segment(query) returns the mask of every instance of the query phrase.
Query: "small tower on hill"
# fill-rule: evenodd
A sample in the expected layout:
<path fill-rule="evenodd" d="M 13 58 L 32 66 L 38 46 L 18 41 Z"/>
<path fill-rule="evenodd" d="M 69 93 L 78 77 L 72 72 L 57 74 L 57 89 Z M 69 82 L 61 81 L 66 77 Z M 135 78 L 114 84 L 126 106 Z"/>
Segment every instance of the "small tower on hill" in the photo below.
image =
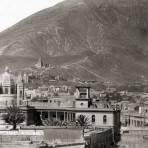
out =
<path fill-rule="evenodd" d="M 35 67 L 40 68 L 44 67 L 43 66 L 43 62 L 41 58 L 40 57 L 35 65 Z"/>

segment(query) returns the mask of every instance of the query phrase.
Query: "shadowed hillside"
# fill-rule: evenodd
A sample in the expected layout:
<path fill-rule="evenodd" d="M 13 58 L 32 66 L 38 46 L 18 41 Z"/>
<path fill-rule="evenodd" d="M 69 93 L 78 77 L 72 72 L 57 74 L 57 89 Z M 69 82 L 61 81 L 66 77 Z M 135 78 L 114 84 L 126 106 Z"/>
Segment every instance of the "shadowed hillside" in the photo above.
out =
<path fill-rule="evenodd" d="M 77 71 L 78 76 L 85 78 L 85 75 L 90 75 L 90 77 L 103 81 L 109 80 L 115 82 L 123 82 L 139 80 L 140 82 L 148 79 L 148 21 L 148 2 L 144 0 L 72 0 L 68 0 L 51 8 L 45 9 L 23 20 L 0 34 L 0 54 L 13 58 L 22 57 L 22 61 L 27 58 L 34 59 L 31 61 L 21 65 L 19 67 L 29 66 L 34 60 L 41 57 L 50 63 L 58 64 L 65 68 L 70 69 L 73 71 Z M 17 62 L 10 62 L 18 68 Z M 5 60 L 4 65 L 7 64 L 7 60 Z M 61 59 L 59 63 L 59 59 Z"/>

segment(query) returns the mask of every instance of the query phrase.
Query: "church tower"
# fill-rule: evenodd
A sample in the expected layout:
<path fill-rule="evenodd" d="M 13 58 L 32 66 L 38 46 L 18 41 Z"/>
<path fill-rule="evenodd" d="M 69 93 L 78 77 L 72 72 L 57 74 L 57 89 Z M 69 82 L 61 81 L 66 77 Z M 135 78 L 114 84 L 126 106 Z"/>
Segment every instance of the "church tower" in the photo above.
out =
<path fill-rule="evenodd" d="M 29 79 L 28 78 L 28 74 L 26 73 L 24 73 L 23 77 L 24 83 L 28 83 Z"/>
<path fill-rule="evenodd" d="M 9 106 L 15 104 L 16 104 L 16 89 L 15 78 L 14 76 L 7 66 L 6 65 L 5 71 L 4 73 L 0 75 L 0 104 L 4 106 Z"/>
<path fill-rule="evenodd" d="M 76 108 L 88 108 L 89 107 L 90 95 L 90 87 L 88 86 L 77 86 L 76 89 L 76 93 L 75 94 L 76 98 L 75 105 Z"/>
<path fill-rule="evenodd" d="M 17 106 L 20 106 L 22 103 L 24 99 L 24 83 L 21 73 L 18 77 L 17 84 Z"/>
<path fill-rule="evenodd" d="M 8 67 L 6 67 L 5 70 L 4 74 L 2 76 L 2 87 L 3 85 L 2 90 L 3 94 L 10 94 L 8 95 L 14 94 L 15 90 L 14 89 L 15 85 L 14 84 L 14 80 L 12 76 Z"/>
<path fill-rule="evenodd" d="M 44 67 L 43 66 L 43 62 L 41 58 L 40 57 L 35 65 L 35 67 L 40 68 Z"/>

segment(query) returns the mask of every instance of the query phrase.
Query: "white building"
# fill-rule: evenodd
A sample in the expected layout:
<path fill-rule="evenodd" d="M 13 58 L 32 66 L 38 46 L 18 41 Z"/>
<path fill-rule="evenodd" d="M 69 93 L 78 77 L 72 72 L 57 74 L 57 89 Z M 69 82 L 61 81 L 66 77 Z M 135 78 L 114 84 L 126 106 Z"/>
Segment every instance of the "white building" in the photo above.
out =
<path fill-rule="evenodd" d="M 18 78 L 13 75 L 10 71 L 8 67 L 6 67 L 4 73 L 0 75 L 0 106 L 4 107 L 9 106 L 15 104 L 19 105 L 21 101 L 23 98 L 23 91 L 24 93 L 23 89 L 24 89 L 22 77 L 20 75 Z"/>

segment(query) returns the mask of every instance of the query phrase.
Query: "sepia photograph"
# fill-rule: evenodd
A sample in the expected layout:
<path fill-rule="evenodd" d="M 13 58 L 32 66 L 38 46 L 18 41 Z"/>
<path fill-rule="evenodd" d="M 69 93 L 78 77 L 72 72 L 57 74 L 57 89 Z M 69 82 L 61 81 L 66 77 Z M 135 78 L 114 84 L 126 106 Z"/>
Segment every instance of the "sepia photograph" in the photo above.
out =
<path fill-rule="evenodd" d="M 0 148 L 148 148 L 148 0 L 0 0 Z"/>

